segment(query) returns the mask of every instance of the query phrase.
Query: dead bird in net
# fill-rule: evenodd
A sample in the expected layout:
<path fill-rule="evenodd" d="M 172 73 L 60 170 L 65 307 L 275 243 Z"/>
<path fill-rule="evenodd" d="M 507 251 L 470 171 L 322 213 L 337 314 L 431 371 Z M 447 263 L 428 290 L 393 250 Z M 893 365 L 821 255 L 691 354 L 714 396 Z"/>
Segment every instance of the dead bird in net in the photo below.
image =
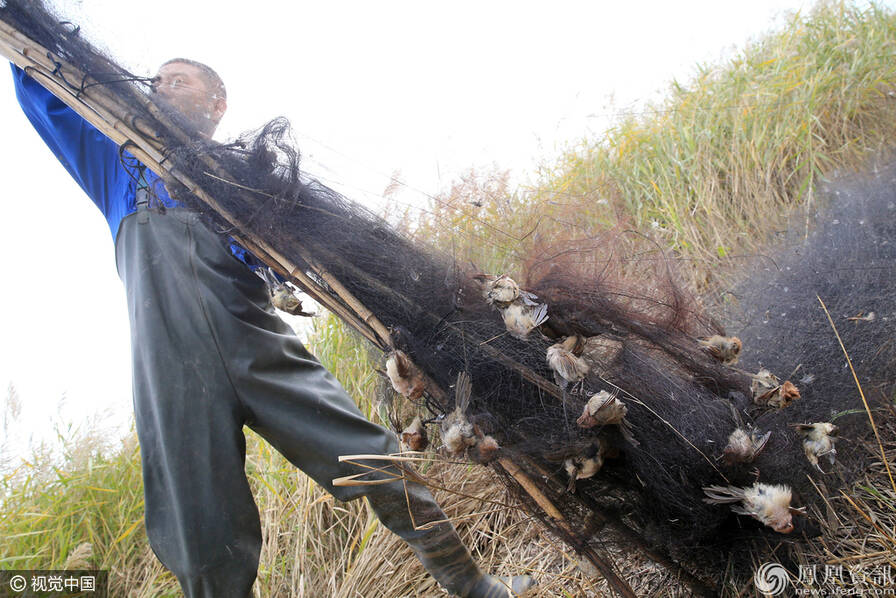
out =
<path fill-rule="evenodd" d="M 771 435 L 771 431 L 762 434 L 756 429 L 748 430 L 738 427 L 731 434 L 728 439 L 728 443 L 724 449 L 722 457 L 727 465 L 733 465 L 739 463 L 749 463 L 755 460 L 765 447 Z"/>
<path fill-rule="evenodd" d="M 428 435 L 425 427 L 422 423 L 420 416 L 416 416 L 412 421 L 400 434 L 400 438 L 403 448 L 407 450 L 420 452 L 425 450 L 429 445 Z"/>
<path fill-rule="evenodd" d="M 316 314 L 304 311 L 301 299 L 296 294 L 298 290 L 292 283 L 279 281 L 273 271 L 269 267 L 256 269 L 256 272 L 268 286 L 271 301 L 274 307 L 288 314 L 308 317 L 312 317 Z"/>
<path fill-rule="evenodd" d="M 838 438 L 839 430 L 837 426 L 826 422 L 820 422 L 809 424 L 798 424 L 794 426 L 803 439 L 803 450 L 809 462 L 822 473 L 825 473 L 818 464 L 819 457 L 827 457 L 831 465 L 834 465 L 837 451 L 834 444 Z"/>
<path fill-rule="evenodd" d="M 788 534 L 794 530 L 792 519 L 794 512 L 803 513 L 791 507 L 792 494 L 790 488 L 784 485 L 770 485 L 757 483 L 747 488 L 712 486 L 703 489 L 707 496 L 706 502 L 712 504 L 730 504 L 733 512 L 752 517 L 779 533 Z"/>
<path fill-rule="evenodd" d="M 753 398 L 753 403 L 760 406 L 766 406 L 776 408 L 783 408 L 789 405 L 793 401 L 800 398 L 799 389 L 789 380 L 781 383 L 779 379 L 768 370 L 763 368 L 753 376 L 751 384 L 751 390 Z"/>
<path fill-rule="evenodd" d="M 736 337 L 727 337 L 719 335 L 714 335 L 705 339 L 699 339 L 700 344 L 707 353 L 725 365 L 732 365 L 736 363 L 742 347 L 740 339 Z"/>
<path fill-rule="evenodd" d="M 408 399 L 415 400 L 421 397 L 424 391 L 425 381 L 420 371 L 403 351 L 397 349 L 387 354 L 386 359 L 386 374 L 391 383 L 394 390 Z"/>

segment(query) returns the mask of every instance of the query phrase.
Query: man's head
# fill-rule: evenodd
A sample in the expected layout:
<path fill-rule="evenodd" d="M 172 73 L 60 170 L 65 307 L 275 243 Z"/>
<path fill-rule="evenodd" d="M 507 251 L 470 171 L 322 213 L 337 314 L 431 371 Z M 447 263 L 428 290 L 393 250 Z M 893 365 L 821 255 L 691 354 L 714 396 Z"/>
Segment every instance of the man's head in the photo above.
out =
<path fill-rule="evenodd" d="M 201 134 L 211 137 L 227 108 L 225 87 L 222 80 L 213 69 L 199 62 L 182 58 L 175 58 L 164 63 L 160 68 L 152 84 L 152 90 L 160 100 L 187 118 Z"/>

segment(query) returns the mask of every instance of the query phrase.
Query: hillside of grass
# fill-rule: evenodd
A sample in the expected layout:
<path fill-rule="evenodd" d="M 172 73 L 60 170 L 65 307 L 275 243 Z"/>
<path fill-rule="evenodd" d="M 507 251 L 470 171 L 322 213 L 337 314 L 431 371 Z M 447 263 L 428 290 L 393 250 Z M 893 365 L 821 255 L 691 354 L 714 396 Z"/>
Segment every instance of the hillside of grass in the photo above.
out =
<path fill-rule="evenodd" d="M 891 10 L 874 5 L 863 9 L 852 3 L 825 2 L 807 14 L 793 16 L 785 27 L 756 40 L 723 64 L 700 65 L 692 80 L 670 83 L 662 100 L 621 115 L 603 137 L 583 139 L 535 173 L 533 184 L 511 190 L 503 172 L 472 172 L 439 197 L 421 220 L 420 239 L 435 237 L 442 247 L 464 247 L 472 260 L 490 270 L 512 272 L 522 266 L 520 257 L 532 254 L 539 238 L 589 238 L 616 227 L 641 231 L 657 241 L 662 249 L 692 262 L 686 275 L 705 289 L 713 284 L 713 272 L 726 265 L 726 258 L 754 251 L 772 240 L 793 208 L 814 202 L 819 180 L 837 170 L 851 169 L 894 143 L 896 127 L 896 22 Z"/>
<path fill-rule="evenodd" d="M 837 170 L 850 169 L 893 145 L 896 131 L 896 16 L 889 9 L 826 2 L 759 39 L 722 64 L 703 65 L 691 80 L 671 83 L 663 100 L 620 118 L 604 136 L 580 141 L 532 175 L 533 184 L 513 188 L 505 172 L 472 172 L 436 198 L 408 230 L 419 239 L 492 272 L 522 273 L 527 259 L 550 239 L 594 238 L 622 230 L 638 231 L 652 238 L 651 246 L 682 259 L 684 276 L 701 292 L 717 288 L 733 257 L 757 251 L 771 241 L 794 209 L 815 203 L 818 182 Z M 156 597 L 179 595 L 175 580 L 155 561 L 144 536 L 139 449 L 133 437 L 112 453 L 77 451 L 89 441 L 73 436 L 64 457 L 24 462 L 3 475 L 0 502 L 0 568 L 59 568 L 75 564 L 110 570 L 113 596 Z M 262 519 L 265 538 L 256 596 L 400 597 L 440 595 L 407 549 L 381 528 L 364 501 L 339 504 L 250 432 L 247 467 Z M 473 501 L 440 491 L 436 493 L 483 567 L 502 573 L 532 571 L 541 581 L 539 596 L 601 596 L 601 584 L 581 571 L 574 554 L 515 509 L 494 512 Z M 847 564 L 890 563 L 896 500 L 877 463 L 851 495 L 830 498 L 831 520 L 839 524 L 819 546 L 845 546 Z M 312 349 L 345 386 L 372 420 L 385 421 L 374 356 L 340 323 L 331 317 L 317 320 Z M 638 592 L 688 595 L 670 584 L 667 572 L 645 559 L 626 557 L 626 576 Z M 476 484 L 503 499 L 504 491 L 485 468 L 434 463 L 432 470 L 449 488 Z M 870 548 L 862 539 L 876 536 L 890 549 Z M 888 455 L 894 452 L 891 422 L 885 424 Z M 821 547 L 818 555 L 803 555 L 804 562 L 825 562 Z M 725 587 L 735 596 L 743 587 Z"/>

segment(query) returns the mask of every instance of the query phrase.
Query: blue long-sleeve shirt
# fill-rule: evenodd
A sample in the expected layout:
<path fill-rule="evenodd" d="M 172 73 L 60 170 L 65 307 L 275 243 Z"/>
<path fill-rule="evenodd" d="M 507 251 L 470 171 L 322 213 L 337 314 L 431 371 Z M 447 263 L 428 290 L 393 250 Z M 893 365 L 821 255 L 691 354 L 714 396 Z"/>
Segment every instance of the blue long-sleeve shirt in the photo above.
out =
<path fill-rule="evenodd" d="M 136 211 L 136 196 L 142 165 L 129 153 L 120 151 L 118 145 L 99 131 L 62 101 L 16 66 L 12 65 L 16 96 L 25 114 L 38 133 L 73 178 L 104 215 L 114 240 L 124 217 Z M 159 203 L 167 207 L 176 207 L 180 204 L 171 198 L 157 174 L 145 167 L 142 176 Z M 234 242 L 230 249 L 236 257 L 251 267 L 258 266 L 257 259 Z"/>

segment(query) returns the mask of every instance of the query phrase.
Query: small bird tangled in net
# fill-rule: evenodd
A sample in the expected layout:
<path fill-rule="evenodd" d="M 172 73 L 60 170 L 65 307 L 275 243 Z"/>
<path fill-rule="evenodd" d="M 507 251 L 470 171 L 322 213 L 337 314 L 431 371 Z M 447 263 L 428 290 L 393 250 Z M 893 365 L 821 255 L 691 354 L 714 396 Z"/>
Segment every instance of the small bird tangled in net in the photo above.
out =
<path fill-rule="evenodd" d="M 405 445 L 419 451 L 438 430 L 443 451 L 494 468 L 532 514 L 578 551 L 606 567 L 608 546 L 644 551 L 666 564 L 677 563 L 712 586 L 726 566 L 749 568 L 751 554 L 775 543 L 806 541 L 818 533 L 809 508 L 820 503 L 812 481 L 823 478 L 829 490 L 848 484 L 869 458 L 861 445 L 873 432 L 842 351 L 817 297 L 822 298 L 836 321 L 872 408 L 893 398 L 896 363 L 896 255 L 893 195 L 880 190 L 853 187 L 854 200 L 816 218 L 814 233 L 762 267 L 734 296 L 739 300 L 723 315 L 737 336 L 730 336 L 677 281 L 671 260 L 657 257 L 654 269 L 627 279 L 624 258 L 613 252 L 619 236 L 540 243 L 515 278 L 478 267 L 413 241 L 367 209 L 303 174 L 286 119 L 276 119 L 228 144 L 196 140 L 184 132 L 189 127 L 147 98 L 148 81 L 117 66 L 41 3 L 7 0 L 0 8 L 0 21 L 49 51 L 40 61 L 56 67 L 28 71 L 39 80 L 57 78 L 74 98 L 97 96 L 127 110 L 126 125 L 163 149 L 161 174 L 172 197 L 201 212 L 215 231 L 242 240 L 255 255 L 344 318 L 384 353 L 383 367 L 395 390 L 418 408 L 414 422 L 393 422 Z M 121 160 L 132 165 L 135 146 L 124 143 Z M 520 472 L 536 486 L 538 498 L 519 484 Z M 82 75 L 67 78 L 63 63 Z"/>

